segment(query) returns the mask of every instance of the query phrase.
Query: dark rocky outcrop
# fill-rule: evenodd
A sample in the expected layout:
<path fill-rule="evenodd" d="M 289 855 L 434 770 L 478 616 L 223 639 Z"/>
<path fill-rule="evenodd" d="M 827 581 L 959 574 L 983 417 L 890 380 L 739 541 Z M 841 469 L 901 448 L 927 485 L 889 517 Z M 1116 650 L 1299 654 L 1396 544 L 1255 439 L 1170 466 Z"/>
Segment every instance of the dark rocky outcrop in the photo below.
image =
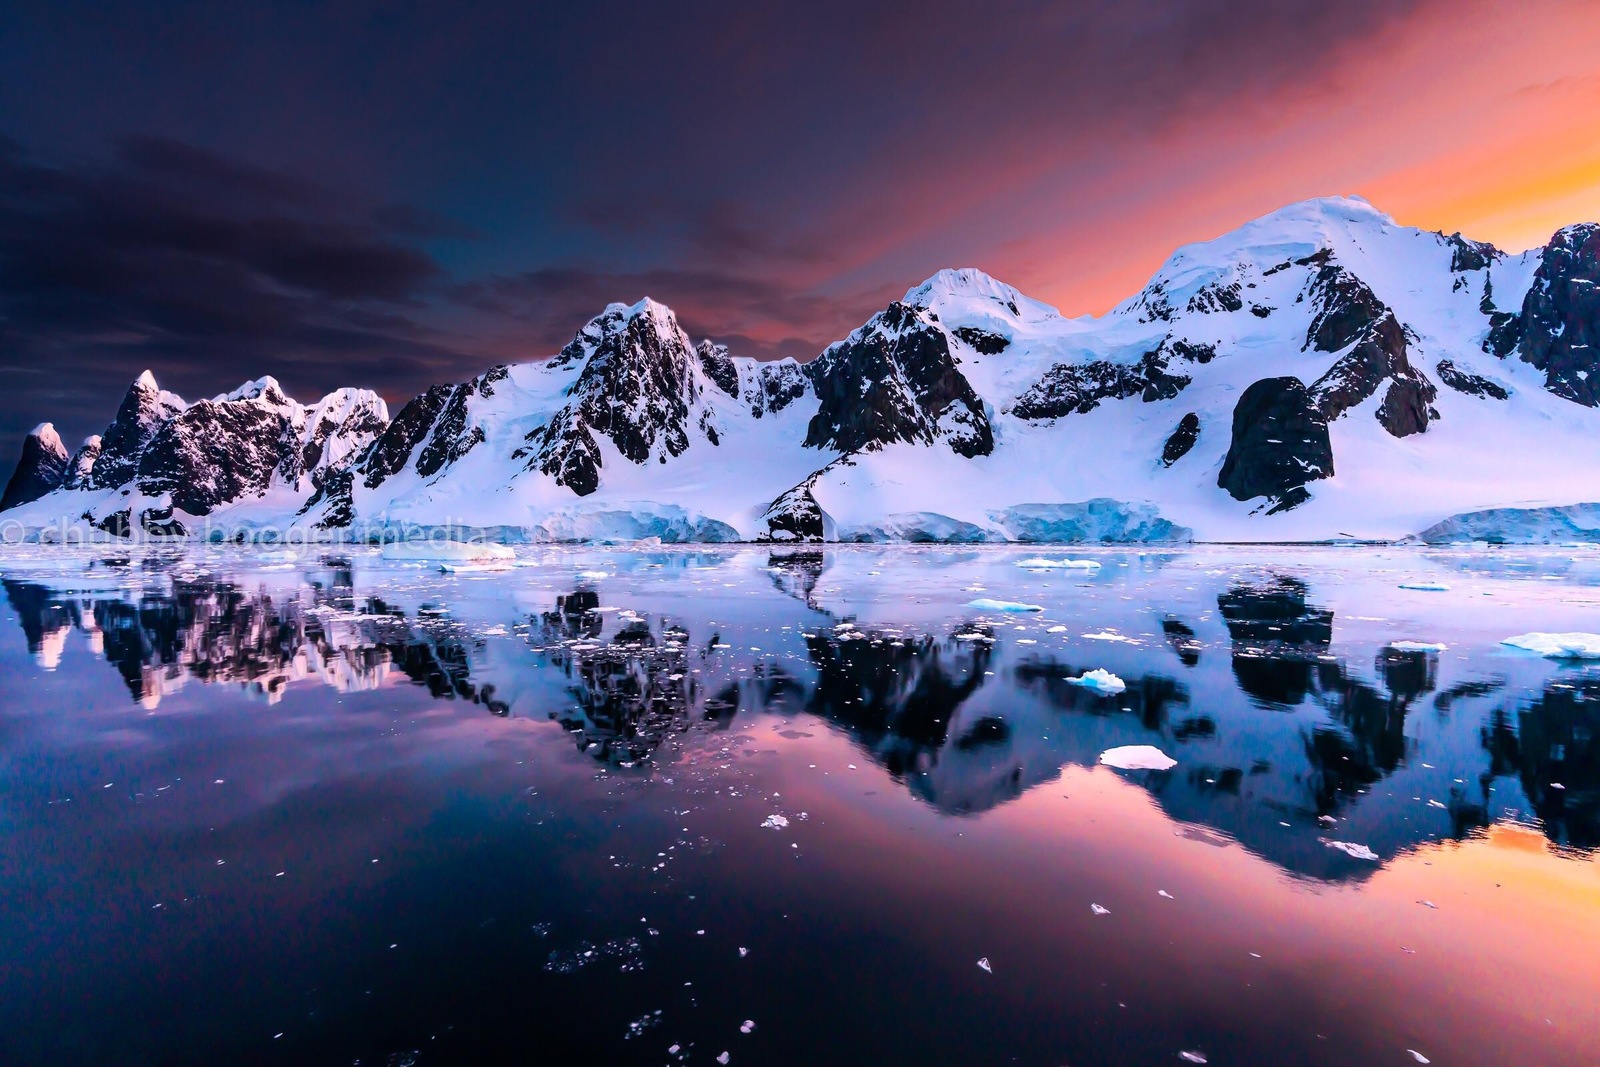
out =
<path fill-rule="evenodd" d="M 154 497 L 169 494 L 173 506 L 191 515 L 205 515 L 222 503 L 265 493 L 284 454 L 285 445 L 292 443 L 291 422 L 281 407 L 244 401 L 201 400 L 165 422 L 145 447 L 138 464 L 137 485 L 142 494 Z"/>
<path fill-rule="evenodd" d="M 69 458 L 53 426 L 44 422 L 25 437 L 18 464 L 11 476 L 0 499 L 0 512 L 37 499 L 59 487 L 69 474 Z"/>
<path fill-rule="evenodd" d="M 995 355 L 1004 351 L 1010 344 L 1009 338 L 971 326 L 963 326 L 953 331 L 954 336 L 982 355 Z"/>
<path fill-rule="evenodd" d="M 89 483 L 92 488 L 114 488 L 128 482 L 135 474 L 141 453 L 165 422 L 184 410 L 180 399 L 159 389 L 153 376 L 146 370 L 130 387 L 113 421 L 101 435 L 101 449 L 90 474 Z"/>
<path fill-rule="evenodd" d="M 1235 281 L 1226 285 L 1215 283 L 1204 286 L 1195 293 L 1186 304 L 1186 311 L 1193 313 L 1207 314 L 1221 312 L 1235 312 L 1241 310 L 1244 305 L 1241 296 L 1241 284 Z"/>
<path fill-rule="evenodd" d="M 1461 273 L 1485 270 L 1494 262 L 1504 258 L 1504 253 L 1490 243 L 1474 241 L 1464 238 L 1459 231 L 1448 236 L 1440 235 L 1445 244 L 1451 249 L 1452 255 L 1450 270 L 1454 273 Z"/>
<path fill-rule="evenodd" d="M 475 425 L 468 427 L 469 405 L 473 397 L 488 398 L 495 394 L 494 386 L 508 377 L 508 368 L 500 364 L 472 381 L 456 387 L 435 424 L 426 444 L 418 455 L 416 469 L 422 477 L 429 478 L 448 465 L 461 459 L 485 439 L 482 428 Z"/>
<path fill-rule="evenodd" d="M 780 362 L 764 364 L 760 367 L 757 378 L 756 388 L 748 398 L 752 414 L 758 418 L 768 413 L 780 412 L 807 394 L 811 385 L 801 366 L 789 360 Z"/>
<path fill-rule="evenodd" d="M 1448 387 L 1464 394 L 1500 400 L 1507 400 L 1510 394 L 1508 390 L 1487 378 L 1461 370 L 1449 359 L 1442 359 L 1436 365 L 1436 370 L 1441 381 Z"/>
<path fill-rule="evenodd" d="M 457 387 L 450 385 L 433 386 L 407 403 L 368 450 L 361 462 L 366 488 L 375 488 L 404 468 L 417 446 L 425 440 L 441 412 L 454 396 Z"/>
<path fill-rule="evenodd" d="M 1312 281 L 1310 292 L 1318 307 L 1304 346 L 1331 353 L 1353 345 L 1311 388 L 1321 415 L 1329 422 L 1374 395 L 1387 381 L 1389 385 L 1375 417 L 1396 438 L 1425 431 L 1429 422 L 1439 416 L 1431 405 L 1438 391 L 1424 373 L 1410 365 L 1408 355 L 1409 337 L 1390 308 L 1383 304 L 1366 284 L 1337 264 L 1323 261 Z"/>
<path fill-rule="evenodd" d="M 71 459 L 62 484 L 62 488 L 75 489 L 87 487 L 90 483 L 93 468 L 102 450 L 102 439 L 100 435 L 90 435 L 83 443 Z"/>
<path fill-rule="evenodd" d="M 826 517 L 811 490 L 819 473 L 812 478 L 788 491 L 773 501 L 762 517 L 767 529 L 761 540 L 818 542 L 824 540 L 826 532 Z"/>
<path fill-rule="evenodd" d="M 1334 475 L 1333 458 L 1327 420 L 1318 408 L 1313 394 L 1295 377 L 1260 379 L 1245 390 L 1234 409 L 1230 446 L 1218 478 L 1218 485 L 1239 501 L 1267 497 L 1269 514 L 1294 508 L 1310 498 L 1306 483 Z"/>
<path fill-rule="evenodd" d="M 738 370 L 726 347 L 704 340 L 695 348 L 701 367 L 707 378 L 729 397 L 738 399 L 740 392 L 740 384 Z"/>
<path fill-rule="evenodd" d="M 1182 417 L 1174 431 L 1167 439 L 1164 445 L 1161 458 L 1164 466 L 1170 467 L 1189 452 L 1197 441 L 1201 426 L 1197 413 L 1189 412 Z"/>
<path fill-rule="evenodd" d="M 808 447 L 837 450 L 845 453 L 879 449 L 893 442 L 930 443 L 942 439 L 957 453 L 968 458 L 993 452 L 993 435 L 982 402 L 956 366 L 946 334 L 932 311 L 896 301 L 848 339 L 833 346 L 804 368 L 821 404 L 810 423 L 804 444 Z"/>
<path fill-rule="evenodd" d="M 1081 364 L 1057 364 L 1019 396 L 1011 413 L 1026 420 L 1059 418 L 1074 413 L 1087 413 L 1106 400 L 1120 400 L 1139 395 L 1146 402 L 1173 398 L 1192 380 L 1187 376 L 1170 372 L 1162 352 L 1158 350 L 1147 353 L 1132 365 L 1099 360 Z"/>
<path fill-rule="evenodd" d="M 689 448 L 690 408 L 699 396 L 691 361 L 700 361 L 669 310 L 648 300 L 632 309 L 614 305 L 585 327 L 559 358 L 570 360 L 576 350 L 588 351 L 587 361 L 571 389 L 572 400 L 555 415 L 547 425 L 529 434 L 530 464 L 583 497 L 598 489 L 601 454 L 596 436 L 608 437 L 624 459 L 639 465 L 659 454 L 661 459 L 680 455 Z"/>
<path fill-rule="evenodd" d="M 1586 223 L 1558 230 L 1545 248 L 1532 285 L 1524 300 L 1518 329 L 1504 328 L 1496 339 L 1491 328 L 1491 346 L 1498 354 L 1516 334 L 1515 348 L 1522 360 L 1545 372 L 1547 389 L 1556 395 L 1588 407 L 1600 406 L 1600 224 Z"/>

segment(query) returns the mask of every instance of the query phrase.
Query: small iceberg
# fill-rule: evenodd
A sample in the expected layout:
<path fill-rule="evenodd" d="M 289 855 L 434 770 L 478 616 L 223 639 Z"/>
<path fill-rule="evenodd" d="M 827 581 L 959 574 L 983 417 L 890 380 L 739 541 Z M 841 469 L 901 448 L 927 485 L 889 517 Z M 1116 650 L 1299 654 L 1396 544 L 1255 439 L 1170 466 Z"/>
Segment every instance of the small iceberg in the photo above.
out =
<path fill-rule="evenodd" d="M 1600 634 L 1583 632 L 1552 633 L 1540 632 L 1532 632 L 1504 639 L 1501 644 L 1522 649 L 1553 659 L 1600 660 Z"/>
<path fill-rule="evenodd" d="M 1390 643 L 1389 647 L 1398 651 L 1435 653 L 1447 651 L 1449 647 L 1443 643 L 1431 642 L 1421 642 L 1405 640 Z"/>
<path fill-rule="evenodd" d="M 1177 761 L 1154 746 L 1144 745 L 1115 747 L 1102 753 L 1099 760 L 1100 764 L 1122 770 L 1151 770 L 1162 771 L 1169 770 L 1177 765 Z"/>
<path fill-rule="evenodd" d="M 1105 669 L 1093 669 L 1078 677 L 1067 679 L 1068 683 L 1092 690 L 1103 695 L 1111 695 L 1123 692 L 1126 688 L 1125 681 Z"/>
<path fill-rule="evenodd" d="M 381 549 L 380 558 L 386 561 L 411 562 L 447 562 L 451 563 L 494 562 L 512 563 L 515 559 L 515 552 L 507 546 L 485 542 L 470 542 L 420 540 L 388 543 Z"/>
<path fill-rule="evenodd" d="M 1343 852 L 1355 859 L 1376 862 L 1381 858 L 1367 846 L 1356 843 L 1337 841 L 1325 841 L 1327 847 Z"/>
<path fill-rule="evenodd" d="M 1013 612 L 1040 612 L 1044 611 L 1044 606 L 984 598 L 980 598 L 969 602 L 968 607 L 984 611 Z"/>
<path fill-rule="evenodd" d="M 1052 559 L 1040 557 L 1034 557 L 1017 561 L 1016 565 L 1026 569 L 1062 569 L 1095 570 L 1100 569 L 1102 564 L 1095 560 L 1081 559 Z"/>
<path fill-rule="evenodd" d="M 1399 588 L 1408 590 L 1438 592 L 1449 591 L 1450 587 L 1444 583 L 1429 581 L 1400 582 Z"/>

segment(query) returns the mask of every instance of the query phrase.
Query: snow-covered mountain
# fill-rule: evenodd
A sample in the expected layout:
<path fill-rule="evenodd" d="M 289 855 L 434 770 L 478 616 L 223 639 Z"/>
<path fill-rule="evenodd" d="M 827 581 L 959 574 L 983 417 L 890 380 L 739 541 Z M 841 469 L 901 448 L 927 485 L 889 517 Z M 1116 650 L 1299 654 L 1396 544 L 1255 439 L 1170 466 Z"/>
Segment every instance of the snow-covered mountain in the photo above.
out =
<path fill-rule="evenodd" d="M 651 300 L 609 306 L 554 357 L 490 370 L 466 383 L 432 387 L 390 419 L 374 394 L 343 389 L 308 407 L 289 400 L 271 378 L 190 406 L 141 375 L 108 429 L 69 459 L 53 434 L 30 439 L 6 517 L 33 531 L 74 521 L 116 531 L 243 531 L 292 526 L 334 537 L 413 527 L 472 526 L 515 540 L 660 537 L 664 540 L 1316 540 L 1341 537 L 1397 538 L 1426 529 L 1483 531 L 1484 521 L 1445 523 L 1453 516 L 1490 509 L 1556 507 L 1600 501 L 1600 226 L 1565 227 L 1543 248 L 1511 256 L 1485 244 L 1401 226 L 1358 198 L 1297 203 L 1214 240 L 1178 249 L 1141 291 L 1102 317 L 1071 318 L 974 269 L 940 271 L 808 363 L 755 361 L 687 336 L 669 309 Z"/>

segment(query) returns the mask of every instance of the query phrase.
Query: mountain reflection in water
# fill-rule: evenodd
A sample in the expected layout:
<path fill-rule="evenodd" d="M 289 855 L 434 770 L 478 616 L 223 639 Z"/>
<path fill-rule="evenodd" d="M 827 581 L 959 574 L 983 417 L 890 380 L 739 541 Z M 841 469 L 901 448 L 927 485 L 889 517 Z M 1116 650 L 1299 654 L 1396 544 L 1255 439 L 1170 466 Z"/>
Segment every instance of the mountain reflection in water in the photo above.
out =
<path fill-rule="evenodd" d="M 1462 837 L 1507 816 L 1535 822 L 1552 843 L 1588 850 L 1600 845 L 1600 678 L 1552 666 L 1533 688 L 1510 684 L 1501 664 L 1382 645 L 1359 662 L 1335 651 L 1336 617 L 1301 576 L 1264 569 L 1241 576 L 1214 576 L 1214 590 L 1166 601 L 1159 560 L 1138 561 L 1152 576 L 1131 609 L 1149 630 L 1082 641 L 1088 621 L 1062 636 L 1028 616 L 1003 616 L 960 607 L 902 623 L 862 618 L 823 593 L 833 554 L 816 551 L 766 554 L 740 568 L 714 557 L 699 563 L 767 584 L 740 589 L 759 606 L 739 614 L 692 597 L 638 605 L 581 577 L 563 591 L 539 593 L 550 606 L 489 618 L 477 600 L 456 605 L 448 580 L 407 603 L 357 582 L 359 566 L 339 556 L 314 559 L 289 578 L 190 572 L 121 583 L 4 578 L 5 595 L 40 668 L 58 667 L 73 633 L 117 672 L 133 699 L 150 711 L 188 684 L 240 686 L 272 702 L 294 699 L 294 683 L 317 682 L 344 693 L 412 683 L 439 699 L 473 702 L 490 715 L 556 720 L 587 755 L 625 773 L 647 775 L 671 766 L 679 735 L 725 728 L 743 713 L 814 719 L 842 732 L 914 795 L 944 814 L 978 814 L 1058 779 L 1066 765 L 1093 766 L 1104 748 L 1151 743 L 1179 759 L 1171 772 L 1128 772 L 1173 818 L 1224 834 L 1290 871 L 1329 880 L 1365 876 L 1376 867 L 1328 846 L 1329 839 L 1364 841 L 1383 859 L 1430 839 Z M 697 563 L 687 554 L 627 560 L 647 581 L 669 582 Z M 1105 697 L 1072 681 L 1112 659 L 1127 688 Z M 140 570 L 125 560 L 90 560 L 85 572 L 100 579 Z"/>

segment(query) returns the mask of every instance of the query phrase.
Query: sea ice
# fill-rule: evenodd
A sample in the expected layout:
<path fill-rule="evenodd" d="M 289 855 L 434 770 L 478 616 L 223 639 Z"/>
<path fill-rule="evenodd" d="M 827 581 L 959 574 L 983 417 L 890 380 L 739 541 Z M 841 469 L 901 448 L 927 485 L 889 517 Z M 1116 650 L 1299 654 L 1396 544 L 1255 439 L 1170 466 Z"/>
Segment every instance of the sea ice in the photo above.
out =
<path fill-rule="evenodd" d="M 1092 690 L 1103 695 L 1112 695 L 1125 691 L 1126 685 L 1122 679 L 1106 670 L 1097 668 L 1086 672 L 1079 677 L 1067 679 L 1068 683 Z"/>
<path fill-rule="evenodd" d="M 1326 846 L 1343 852 L 1353 858 L 1375 862 L 1379 860 L 1379 856 L 1368 847 L 1362 844 L 1338 841 L 1326 841 Z"/>
<path fill-rule="evenodd" d="M 1097 561 L 1092 560 L 1064 559 L 1053 559 L 1041 557 L 1035 557 L 1017 561 L 1016 565 L 1028 569 L 1070 569 L 1093 570 L 1100 569 L 1102 565 Z"/>
<path fill-rule="evenodd" d="M 988 611 L 1011 612 L 1039 612 L 1044 610 L 1044 606 L 984 598 L 980 598 L 969 602 L 968 606 L 979 610 Z"/>
<path fill-rule="evenodd" d="M 485 542 L 471 542 L 418 540 L 416 541 L 393 542 L 383 545 L 380 556 L 385 561 L 461 562 L 514 561 L 516 553 L 507 546 Z"/>
<path fill-rule="evenodd" d="M 1442 643 L 1435 643 L 1403 640 L 1390 643 L 1390 647 L 1399 651 L 1430 652 L 1443 652 L 1448 650 L 1448 646 Z"/>
<path fill-rule="evenodd" d="M 1432 581 L 1414 581 L 1400 583 L 1398 588 L 1409 590 L 1439 592 L 1448 591 L 1450 587 L 1446 584 Z"/>
<path fill-rule="evenodd" d="M 1168 770 L 1177 765 L 1177 761 L 1154 746 L 1137 745 L 1112 748 L 1102 753 L 1099 761 L 1102 765 L 1125 770 Z"/>
<path fill-rule="evenodd" d="M 1585 660 L 1600 659 L 1600 634 L 1583 632 L 1552 633 L 1542 632 L 1532 632 L 1504 639 L 1501 644 L 1537 653 L 1543 656 L 1556 659 L 1581 659 Z"/>

